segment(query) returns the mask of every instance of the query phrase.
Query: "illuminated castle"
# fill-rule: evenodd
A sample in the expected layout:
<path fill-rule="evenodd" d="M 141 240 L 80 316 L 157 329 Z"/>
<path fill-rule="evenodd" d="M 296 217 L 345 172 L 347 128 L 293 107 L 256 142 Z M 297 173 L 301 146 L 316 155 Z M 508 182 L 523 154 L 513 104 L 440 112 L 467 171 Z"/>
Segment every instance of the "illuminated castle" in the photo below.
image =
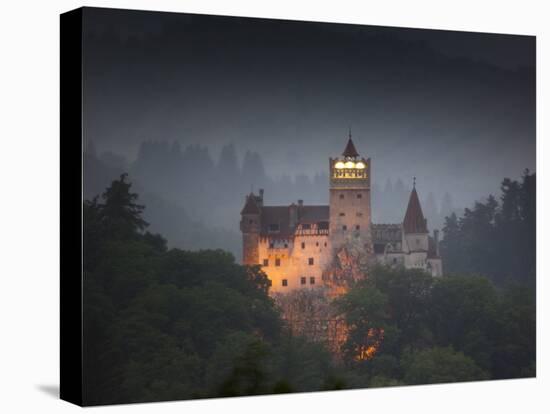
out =
<path fill-rule="evenodd" d="M 248 265 L 259 264 L 272 282 L 271 292 L 282 292 L 321 285 L 327 281 L 326 272 L 332 264 L 335 256 L 345 248 L 351 240 L 362 248 L 367 255 L 382 264 L 422 269 L 436 276 L 442 275 L 442 265 L 439 253 L 438 230 L 434 231 L 434 236 L 430 237 L 416 189 L 413 185 L 403 222 L 398 224 L 372 224 L 371 219 L 371 160 L 360 157 L 354 145 L 350 136 L 341 158 L 329 158 L 330 177 L 329 194 L 329 205 L 304 205 L 302 200 L 287 206 L 265 206 L 263 202 L 264 191 L 260 189 L 258 195 L 251 193 L 247 196 L 241 214 L 240 226 L 243 238 L 243 263 Z"/>

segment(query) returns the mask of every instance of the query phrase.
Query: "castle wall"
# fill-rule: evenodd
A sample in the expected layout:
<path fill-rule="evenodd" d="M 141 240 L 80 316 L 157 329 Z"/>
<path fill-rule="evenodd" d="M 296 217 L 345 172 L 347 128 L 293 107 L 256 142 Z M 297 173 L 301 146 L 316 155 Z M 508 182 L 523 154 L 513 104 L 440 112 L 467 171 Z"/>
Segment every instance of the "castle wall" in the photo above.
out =
<path fill-rule="evenodd" d="M 328 235 L 309 235 L 307 236 L 295 236 L 294 239 L 278 240 L 266 237 L 261 239 L 259 245 L 259 262 L 262 266 L 262 270 L 267 274 L 272 283 L 271 292 L 287 292 L 297 289 L 309 288 L 323 285 L 322 277 L 324 269 L 329 265 L 332 259 L 330 242 Z M 267 258 L 268 265 L 264 267 L 264 262 Z M 306 277 L 304 285 L 302 282 L 302 277 Z M 286 286 L 283 285 L 283 280 L 286 280 Z M 308 260 L 313 258 L 313 264 Z M 311 278 L 315 278 L 312 284 Z"/>

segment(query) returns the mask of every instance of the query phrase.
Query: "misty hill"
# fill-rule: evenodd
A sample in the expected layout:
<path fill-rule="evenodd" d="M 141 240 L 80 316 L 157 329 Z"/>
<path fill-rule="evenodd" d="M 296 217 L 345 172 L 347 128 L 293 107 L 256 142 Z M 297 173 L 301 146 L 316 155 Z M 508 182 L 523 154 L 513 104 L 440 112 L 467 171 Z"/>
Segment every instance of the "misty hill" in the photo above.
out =
<path fill-rule="evenodd" d="M 217 157 L 226 143 L 234 142 L 239 159 L 246 157 L 246 150 L 261 154 L 265 173 L 271 177 L 294 176 L 306 172 L 311 176 L 326 171 L 327 157 L 341 152 L 348 126 L 352 126 L 359 153 L 373 157 L 373 177 L 382 187 L 388 177 L 394 184 L 400 177 L 406 184 L 414 175 L 426 193 L 442 194 L 450 192 L 458 205 L 468 205 L 499 188 L 501 177 L 519 178 L 525 167 L 535 171 L 535 89 L 534 40 L 527 37 L 404 29 L 204 16 L 110 12 L 92 10 L 92 15 L 97 23 L 86 28 L 85 109 L 85 134 L 102 148 L 123 154 L 128 159 L 135 158 L 142 142 L 147 140 L 180 142 L 182 146 L 208 144 L 211 157 Z M 531 66 L 501 67 L 479 58 L 483 53 L 478 44 L 499 40 L 506 45 L 507 39 L 524 44 Z M 453 41 L 448 47 L 468 39 L 472 56 L 447 53 L 431 39 L 442 39 L 442 33 Z M 256 188 L 264 184 L 260 175 L 254 184 Z M 515 54 L 511 50 L 506 58 L 513 63 Z M 280 194 L 274 192 L 274 200 L 280 200 Z"/>

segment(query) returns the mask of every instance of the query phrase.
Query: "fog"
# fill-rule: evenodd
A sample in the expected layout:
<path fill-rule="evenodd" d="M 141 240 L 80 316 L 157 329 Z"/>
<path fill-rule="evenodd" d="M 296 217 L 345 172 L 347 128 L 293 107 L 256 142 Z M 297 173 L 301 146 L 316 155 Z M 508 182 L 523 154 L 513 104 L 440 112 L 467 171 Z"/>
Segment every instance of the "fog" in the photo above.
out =
<path fill-rule="evenodd" d="M 359 154 L 372 159 L 374 221 L 402 221 L 413 176 L 417 176 L 417 187 L 431 229 L 442 225 L 444 215 L 498 192 L 503 177 L 519 178 L 525 168 L 535 171 L 535 37 L 405 29 L 206 16 L 85 9 L 84 20 L 84 138 L 87 148 L 85 171 L 85 196 L 97 195 L 120 172 L 127 171 L 147 206 L 151 228 L 165 233 L 172 244 L 193 248 L 217 244 L 238 253 L 238 220 L 245 193 L 265 186 L 267 204 L 287 204 L 301 197 L 307 205 L 328 202 L 328 157 L 342 153 L 350 126 Z"/>

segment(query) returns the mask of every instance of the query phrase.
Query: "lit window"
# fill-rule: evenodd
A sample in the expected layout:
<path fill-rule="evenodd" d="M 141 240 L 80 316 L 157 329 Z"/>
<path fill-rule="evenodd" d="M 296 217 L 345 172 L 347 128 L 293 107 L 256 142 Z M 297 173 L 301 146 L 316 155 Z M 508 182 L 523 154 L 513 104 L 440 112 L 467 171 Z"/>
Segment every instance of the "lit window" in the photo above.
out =
<path fill-rule="evenodd" d="M 275 266 L 280 266 L 281 262 L 280 258 L 276 258 L 275 261 Z"/>
<path fill-rule="evenodd" d="M 309 258 L 308 260 L 308 264 L 310 265 L 314 265 L 314 258 Z"/>
<path fill-rule="evenodd" d="M 306 277 L 301 277 L 301 285 L 305 285 L 306 283 Z"/>
<path fill-rule="evenodd" d="M 267 259 L 263 259 L 263 266 L 268 266 L 269 264 L 269 260 Z"/>
<path fill-rule="evenodd" d="M 288 287 L 288 280 L 286 279 L 282 279 L 282 286 L 286 287 L 287 285 Z"/>
<path fill-rule="evenodd" d="M 315 284 L 315 277 L 310 277 L 310 284 L 313 284 L 311 285 Z"/>

